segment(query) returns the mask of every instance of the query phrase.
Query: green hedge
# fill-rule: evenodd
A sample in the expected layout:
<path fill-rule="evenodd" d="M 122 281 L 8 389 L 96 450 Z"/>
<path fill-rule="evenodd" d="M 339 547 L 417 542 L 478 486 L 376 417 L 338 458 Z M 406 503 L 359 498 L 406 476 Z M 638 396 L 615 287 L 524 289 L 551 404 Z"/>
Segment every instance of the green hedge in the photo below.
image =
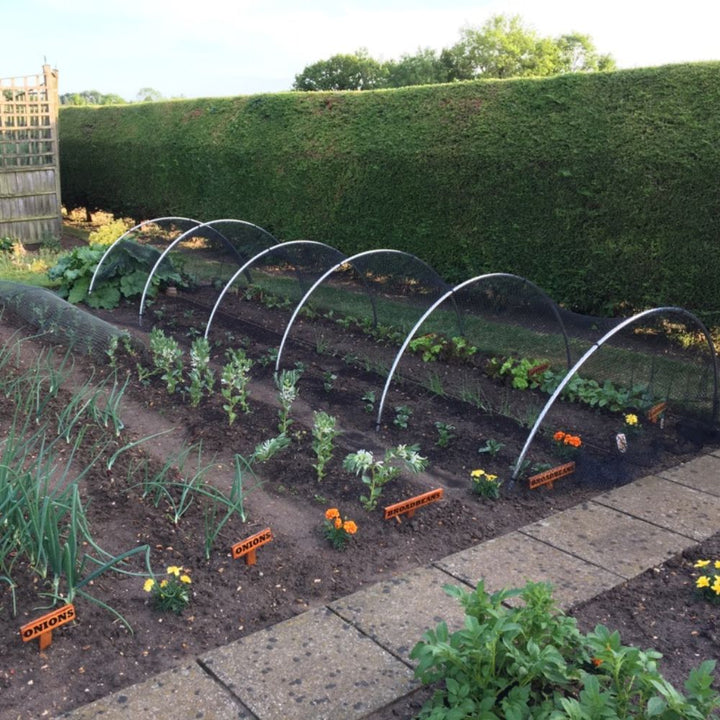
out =
<path fill-rule="evenodd" d="M 428 262 L 452 283 L 489 271 L 513 272 L 536 282 L 557 300 L 576 310 L 606 314 L 623 302 L 638 308 L 675 304 L 699 312 L 720 310 L 720 62 L 533 80 L 484 81 L 371 92 L 279 94 L 108 107 L 65 107 L 60 112 L 61 172 L 64 204 L 97 207 L 138 218 L 177 214 L 207 220 L 228 217 L 252 221 L 285 240 L 304 238 L 327 242 L 347 253 L 382 247 L 406 250 Z"/>

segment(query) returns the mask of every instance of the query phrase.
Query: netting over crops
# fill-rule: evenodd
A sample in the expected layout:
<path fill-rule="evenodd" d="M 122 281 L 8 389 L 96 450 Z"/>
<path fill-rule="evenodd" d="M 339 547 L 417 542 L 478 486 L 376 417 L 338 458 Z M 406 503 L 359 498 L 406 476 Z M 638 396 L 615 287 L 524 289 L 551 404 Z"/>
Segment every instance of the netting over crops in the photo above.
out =
<path fill-rule="evenodd" d="M 0 305 L 3 310 L 3 317 L 12 318 L 16 324 L 26 328 L 34 335 L 39 335 L 50 342 L 64 345 L 83 353 L 100 356 L 106 352 L 113 338 L 127 334 L 116 326 L 103 320 L 64 300 L 50 290 L 0 280 Z"/>

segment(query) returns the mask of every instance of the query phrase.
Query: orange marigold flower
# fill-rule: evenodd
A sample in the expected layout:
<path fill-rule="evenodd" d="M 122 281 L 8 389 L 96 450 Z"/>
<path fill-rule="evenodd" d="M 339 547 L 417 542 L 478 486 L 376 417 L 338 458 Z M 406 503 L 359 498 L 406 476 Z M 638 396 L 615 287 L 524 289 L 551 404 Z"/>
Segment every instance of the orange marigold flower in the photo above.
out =
<path fill-rule="evenodd" d="M 581 440 L 579 436 L 573 436 L 568 434 L 564 438 L 564 444 L 577 448 L 581 446 Z"/>
<path fill-rule="evenodd" d="M 347 533 L 351 535 L 355 534 L 357 531 L 357 526 L 355 522 L 351 520 L 343 522 L 343 530 Z"/>
<path fill-rule="evenodd" d="M 336 508 L 329 508 L 325 513 L 325 518 L 329 520 L 331 520 L 339 517 L 340 515 L 339 510 Z"/>
<path fill-rule="evenodd" d="M 334 526 L 336 529 L 340 529 L 341 528 L 343 524 L 341 519 L 339 518 L 341 517 L 336 517 L 334 520 Z"/>
<path fill-rule="evenodd" d="M 557 442 L 561 441 L 565 438 L 566 434 L 562 431 L 557 431 L 553 436 L 553 440 Z"/>

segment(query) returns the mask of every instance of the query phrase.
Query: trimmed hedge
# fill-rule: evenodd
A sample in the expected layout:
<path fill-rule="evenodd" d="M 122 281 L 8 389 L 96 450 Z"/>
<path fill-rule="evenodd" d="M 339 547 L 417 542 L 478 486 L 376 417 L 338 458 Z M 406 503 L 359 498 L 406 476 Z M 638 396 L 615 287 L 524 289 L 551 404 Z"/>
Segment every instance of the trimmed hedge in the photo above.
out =
<path fill-rule="evenodd" d="M 97 207 L 141 218 L 178 214 L 205 220 L 227 217 L 249 220 L 286 240 L 305 238 L 326 242 L 348 253 L 385 246 L 412 252 L 454 283 L 484 272 L 509 271 L 533 280 L 555 299 L 578 311 L 607 314 L 623 303 L 639 308 L 673 304 L 704 313 L 720 310 L 720 62 L 596 74 L 577 74 L 534 80 L 482 81 L 369 92 L 293 93 L 101 107 L 63 107 L 60 113 L 61 178 L 65 205 Z"/>

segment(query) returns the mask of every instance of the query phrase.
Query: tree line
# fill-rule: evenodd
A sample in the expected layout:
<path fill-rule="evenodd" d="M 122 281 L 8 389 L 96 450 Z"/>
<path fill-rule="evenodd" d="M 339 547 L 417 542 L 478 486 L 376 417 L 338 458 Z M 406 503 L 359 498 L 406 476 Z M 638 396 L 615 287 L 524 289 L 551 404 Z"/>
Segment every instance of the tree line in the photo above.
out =
<path fill-rule="evenodd" d="M 429 48 L 420 49 L 414 54 L 405 54 L 398 60 L 382 61 L 372 58 L 364 48 L 352 54 L 338 54 L 307 66 L 295 78 L 292 89 L 298 91 L 335 90 L 363 90 L 443 83 L 481 78 L 544 77 L 572 72 L 611 71 L 617 66 L 611 55 L 599 53 L 589 35 L 574 33 L 562 35 L 556 38 L 543 37 L 524 25 L 520 16 L 495 15 L 480 27 L 465 27 L 460 32 L 460 39 L 453 45 L 438 52 Z"/>

